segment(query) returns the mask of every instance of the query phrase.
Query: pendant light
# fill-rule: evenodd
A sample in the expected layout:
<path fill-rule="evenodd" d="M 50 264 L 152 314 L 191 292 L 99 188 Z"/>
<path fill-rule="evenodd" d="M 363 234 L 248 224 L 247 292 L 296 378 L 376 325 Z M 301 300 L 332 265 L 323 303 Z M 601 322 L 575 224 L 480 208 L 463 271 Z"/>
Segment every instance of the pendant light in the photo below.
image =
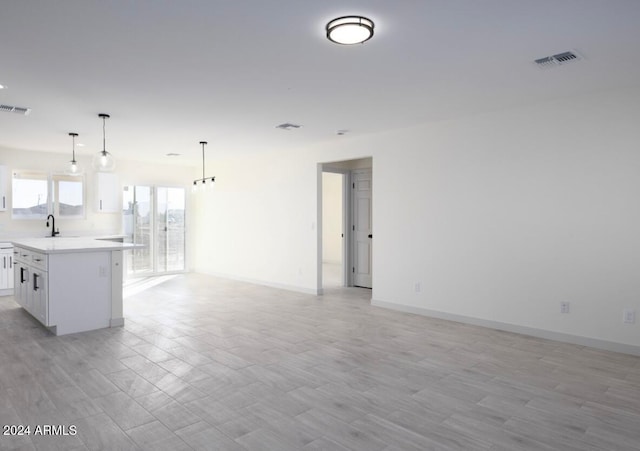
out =
<path fill-rule="evenodd" d="M 92 164 L 94 169 L 101 172 L 112 172 L 115 168 L 115 161 L 113 157 L 110 153 L 106 151 L 106 146 L 105 129 L 106 119 L 111 117 L 107 114 L 102 113 L 97 115 L 103 119 L 103 150 L 98 153 L 94 155 Z"/>
<path fill-rule="evenodd" d="M 207 182 L 210 182 L 209 187 L 213 187 L 213 183 L 215 182 L 215 177 L 205 177 L 205 147 L 208 143 L 206 141 L 202 141 L 199 143 L 202 147 L 202 167 L 203 165 L 202 173 L 203 177 L 201 179 L 197 179 L 193 181 L 192 191 L 195 192 L 201 189 L 205 189 L 207 185 Z"/>
<path fill-rule="evenodd" d="M 82 174 L 80 169 L 75 158 L 75 139 L 79 134 L 71 132 L 67 134 L 72 137 L 72 160 L 68 163 L 70 163 L 65 173 L 72 176 L 78 176 Z"/>

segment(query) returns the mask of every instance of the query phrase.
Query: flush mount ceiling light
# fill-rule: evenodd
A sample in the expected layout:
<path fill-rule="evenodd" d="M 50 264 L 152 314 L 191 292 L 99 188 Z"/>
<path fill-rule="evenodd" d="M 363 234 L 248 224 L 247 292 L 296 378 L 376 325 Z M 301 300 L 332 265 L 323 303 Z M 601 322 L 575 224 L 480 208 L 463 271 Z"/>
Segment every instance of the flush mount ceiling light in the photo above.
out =
<path fill-rule="evenodd" d="M 215 177 L 205 177 L 205 145 L 208 144 L 206 141 L 202 141 L 199 143 L 202 147 L 202 157 L 203 167 L 202 172 L 203 176 L 201 179 L 197 179 L 193 181 L 192 191 L 195 192 L 201 187 L 205 189 L 209 180 L 210 184 L 209 187 L 212 188 L 215 181 Z"/>
<path fill-rule="evenodd" d="M 76 133 L 70 132 L 69 134 L 72 138 L 72 159 L 69 166 L 66 171 L 66 174 L 74 176 L 81 175 L 81 172 L 77 164 L 75 157 L 75 138 L 79 135 Z"/>
<path fill-rule="evenodd" d="M 102 172 L 112 172 L 115 168 L 115 161 L 113 157 L 110 153 L 106 151 L 106 140 L 105 129 L 106 119 L 111 117 L 109 116 L 111 115 L 102 113 L 97 115 L 103 119 L 103 150 L 98 153 L 94 155 L 92 165 L 95 170 Z"/>
<path fill-rule="evenodd" d="M 350 45 L 362 43 L 370 39 L 374 33 L 374 23 L 370 19 L 360 16 L 343 16 L 330 21 L 326 26 L 326 35 L 329 40 L 335 43 L 346 45 Z"/>

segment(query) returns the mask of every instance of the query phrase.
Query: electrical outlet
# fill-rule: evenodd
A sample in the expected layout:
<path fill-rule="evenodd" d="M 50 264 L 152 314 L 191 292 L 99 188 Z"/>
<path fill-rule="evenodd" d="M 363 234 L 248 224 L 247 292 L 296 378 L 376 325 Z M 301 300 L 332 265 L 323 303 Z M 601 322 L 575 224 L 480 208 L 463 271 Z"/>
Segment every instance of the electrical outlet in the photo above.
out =
<path fill-rule="evenodd" d="M 561 302 L 560 305 L 560 313 L 564 314 L 568 314 L 570 311 L 570 303 L 568 302 Z"/>
<path fill-rule="evenodd" d="M 416 293 L 420 293 L 421 291 L 421 284 L 418 282 L 416 282 L 414 288 L 414 289 Z"/>
<path fill-rule="evenodd" d="M 635 310 L 631 309 L 624 309 L 623 312 L 623 321 L 624 323 L 633 324 L 635 323 Z"/>

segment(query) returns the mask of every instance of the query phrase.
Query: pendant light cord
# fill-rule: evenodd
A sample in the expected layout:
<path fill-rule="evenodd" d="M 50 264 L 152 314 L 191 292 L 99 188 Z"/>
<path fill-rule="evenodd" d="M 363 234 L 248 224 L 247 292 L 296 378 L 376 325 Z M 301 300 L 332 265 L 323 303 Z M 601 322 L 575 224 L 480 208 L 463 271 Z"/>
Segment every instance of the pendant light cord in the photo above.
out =
<path fill-rule="evenodd" d="M 205 178 L 205 142 L 202 142 L 202 151 L 203 169 L 203 181 Z"/>
<path fill-rule="evenodd" d="M 76 163 L 75 156 L 75 137 L 79 135 L 76 133 L 71 132 L 70 131 L 69 136 L 72 136 L 72 163 Z"/>
<path fill-rule="evenodd" d="M 103 155 L 106 154 L 106 131 L 105 133 L 106 127 L 106 116 L 103 116 Z"/>

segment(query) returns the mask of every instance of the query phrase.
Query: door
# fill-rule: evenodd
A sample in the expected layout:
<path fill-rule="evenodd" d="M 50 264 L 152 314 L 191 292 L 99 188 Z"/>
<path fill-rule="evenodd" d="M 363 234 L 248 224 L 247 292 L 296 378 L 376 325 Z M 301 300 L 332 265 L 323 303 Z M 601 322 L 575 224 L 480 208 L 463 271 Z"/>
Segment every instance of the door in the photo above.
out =
<path fill-rule="evenodd" d="M 123 228 L 130 242 L 144 245 L 144 248 L 132 250 L 128 253 L 127 270 L 127 276 L 145 276 L 184 271 L 185 267 L 185 214 L 186 192 L 184 188 L 157 187 L 147 186 L 125 186 L 123 194 Z"/>
<path fill-rule="evenodd" d="M 372 180 L 372 173 L 370 169 L 352 171 L 352 247 L 353 245 L 352 259 L 353 285 L 368 288 L 372 288 Z"/>
<path fill-rule="evenodd" d="M 185 268 L 185 190 L 181 188 L 156 187 L 156 238 L 155 242 L 157 261 L 157 272 L 164 272 L 183 271 Z"/>
<path fill-rule="evenodd" d="M 123 230 L 129 241 L 138 244 L 142 244 L 144 248 L 134 249 L 128 252 L 126 266 L 128 275 L 147 275 L 153 273 L 154 249 L 152 245 L 153 239 L 153 226 L 152 228 L 153 215 L 152 188 L 147 186 L 125 186 L 123 193 Z"/>

